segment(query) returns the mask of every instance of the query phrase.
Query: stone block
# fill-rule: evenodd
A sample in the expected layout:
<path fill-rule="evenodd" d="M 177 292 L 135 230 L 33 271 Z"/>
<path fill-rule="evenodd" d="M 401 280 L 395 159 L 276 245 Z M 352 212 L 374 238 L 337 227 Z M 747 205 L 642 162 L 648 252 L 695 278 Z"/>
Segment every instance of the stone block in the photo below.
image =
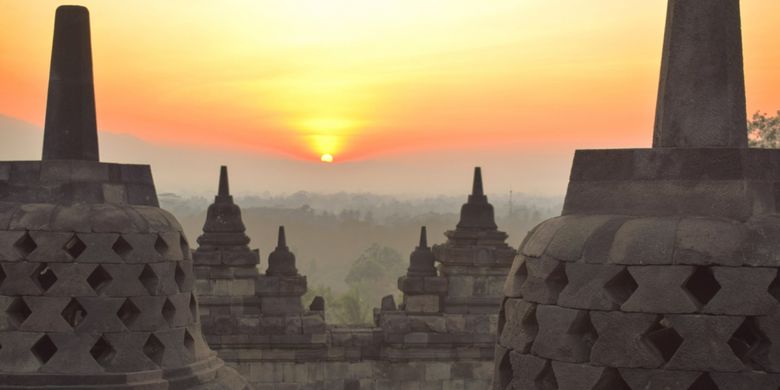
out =
<path fill-rule="evenodd" d="M 503 310 L 506 322 L 502 330 L 499 335 L 499 344 L 504 347 L 523 353 L 528 353 L 538 331 L 538 324 L 536 320 L 536 304 L 531 303 L 518 299 L 514 299 L 510 298 L 505 301 Z"/>
<path fill-rule="evenodd" d="M 101 266 L 111 277 L 111 281 L 103 288 L 102 293 L 108 296 L 141 296 L 149 294 L 144 284 L 141 282 L 140 277 L 144 269 L 144 264 L 101 264 Z"/>
<path fill-rule="evenodd" d="M 544 258 L 540 259 L 531 258 L 527 258 L 525 262 L 528 276 L 522 288 L 522 295 L 524 299 L 533 302 L 543 304 L 555 304 L 558 298 L 558 294 L 562 291 L 568 282 L 565 270 L 565 263 L 556 260 Z"/>
<path fill-rule="evenodd" d="M 628 268 L 630 274 L 639 286 L 622 306 L 622 310 L 632 312 L 661 313 L 692 313 L 698 311 L 698 303 L 688 291 L 684 290 L 683 286 L 689 279 L 694 272 L 694 267 L 690 266 L 633 266 Z"/>
<path fill-rule="evenodd" d="M 685 371 L 661 370 L 633 369 L 626 368 L 619 370 L 622 376 L 631 389 L 654 390 L 689 390 L 694 382 L 701 374 L 697 372 Z"/>
<path fill-rule="evenodd" d="M 126 192 L 126 188 L 123 184 L 119 184 L 104 183 L 102 186 L 102 196 L 105 202 L 109 203 L 120 204 L 128 204 L 128 197 Z"/>
<path fill-rule="evenodd" d="M 70 297 L 23 297 L 24 302 L 29 309 L 29 315 L 23 322 L 19 324 L 18 328 L 23 331 L 44 332 L 48 331 L 61 332 L 66 332 L 71 331 L 71 327 L 61 315 L 52 315 L 52 313 L 61 313 L 66 306 L 70 302 Z"/>
<path fill-rule="evenodd" d="M 598 390 L 602 389 L 607 390 L 630 390 L 624 381 L 617 369 L 613 368 L 598 367 L 585 364 L 578 364 L 559 362 L 553 361 L 552 366 L 559 389 L 578 390 Z"/>
<path fill-rule="evenodd" d="M 528 273 L 525 262 L 525 258 L 519 254 L 515 259 L 510 269 L 503 286 L 503 294 L 505 297 L 520 298 L 522 297 L 522 289 L 525 282 L 528 277 Z"/>
<path fill-rule="evenodd" d="M 299 297 L 307 292 L 306 278 L 303 276 L 294 276 L 290 277 L 286 276 L 270 276 L 260 275 L 256 281 L 255 291 L 258 296 L 282 296 Z"/>
<path fill-rule="evenodd" d="M 52 262 L 72 262 L 73 258 L 64 249 L 67 243 L 76 236 L 72 233 L 66 233 L 35 231 L 31 231 L 30 236 L 37 246 L 26 258 L 30 261 L 51 263 Z"/>
<path fill-rule="evenodd" d="M 302 325 L 302 330 L 304 334 L 317 334 L 326 332 L 326 325 L 323 317 L 319 315 L 305 315 L 301 317 Z"/>
<path fill-rule="evenodd" d="M 80 233 L 76 236 L 84 243 L 85 248 L 78 258 L 79 262 L 84 263 L 119 263 L 123 262 L 122 258 L 112 249 L 120 234 L 112 233 Z"/>
<path fill-rule="evenodd" d="M 555 306 L 539 305 L 536 310 L 536 316 L 538 324 L 538 331 L 536 339 L 531 348 L 532 353 L 538 356 L 560 361 L 577 363 L 589 361 L 591 349 L 598 336 L 591 322 L 588 311 L 568 309 Z"/>
<path fill-rule="evenodd" d="M 512 379 L 510 383 L 511 389 L 552 389 L 557 388 L 557 382 L 550 361 L 530 355 L 523 354 L 513 351 L 509 353 L 512 370 Z"/>
<path fill-rule="evenodd" d="M 133 208 L 115 204 L 106 203 L 90 205 L 88 210 L 81 209 L 78 204 L 59 208 L 58 212 L 52 225 L 57 227 L 58 230 L 74 230 L 80 232 L 109 233 L 138 233 L 146 230 L 147 224 Z"/>
<path fill-rule="evenodd" d="M 739 389 L 762 390 L 776 390 L 780 384 L 780 376 L 754 371 L 745 373 L 715 373 L 709 374 L 713 382 L 717 385 L 719 389 Z"/>
<path fill-rule="evenodd" d="M 405 276 L 401 276 L 398 280 L 398 289 L 406 294 L 419 294 L 425 292 L 424 283 L 424 277 Z"/>
<path fill-rule="evenodd" d="M 680 220 L 676 218 L 638 218 L 626 221 L 616 233 L 609 255 L 609 262 L 615 264 L 641 265 L 652 264 L 660 265 L 673 263 L 673 257 L 677 226 Z"/>
<path fill-rule="evenodd" d="M 434 293 L 445 294 L 448 290 L 448 280 L 446 277 L 436 276 L 429 276 L 424 278 L 424 289 L 426 293 Z"/>
<path fill-rule="evenodd" d="M 582 256 L 582 252 L 586 242 L 593 232 L 609 221 L 613 217 L 609 216 L 597 215 L 595 216 L 573 216 L 567 219 L 565 223 L 558 229 L 545 251 L 545 255 L 559 260 L 571 262 L 579 260 Z"/>
<path fill-rule="evenodd" d="M 740 249 L 746 237 L 747 229 L 741 224 L 731 220 L 707 218 L 685 218 L 680 221 L 677 231 L 674 256 L 674 263 L 679 264 L 742 266 L 742 255 Z"/>
<path fill-rule="evenodd" d="M 125 298 L 95 297 L 80 297 L 75 300 L 83 309 L 84 317 L 76 323 L 79 325 L 73 328 L 80 332 L 95 334 L 100 334 L 108 332 L 122 332 L 126 330 L 125 326 L 117 315 L 121 307 L 125 303 Z M 71 320 L 75 317 L 68 315 Z"/>
<path fill-rule="evenodd" d="M 125 233 L 120 236 L 126 241 L 130 249 L 122 256 L 126 263 L 144 263 L 159 262 L 163 260 L 163 258 L 161 254 L 155 250 L 155 244 L 158 238 L 158 234 L 141 233 L 143 234 L 133 233 Z"/>
<path fill-rule="evenodd" d="M 201 265 L 206 265 L 210 266 L 217 265 L 221 264 L 222 251 L 206 251 L 199 248 L 192 253 L 194 264 Z"/>
<path fill-rule="evenodd" d="M 777 277 L 777 270 L 769 268 L 735 267 L 711 267 L 712 273 L 717 282 L 719 289 L 700 311 L 706 313 L 736 315 L 763 315 L 769 313 L 778 305 L 778 301 L 770 294 L 770 286 Z"/>
<path fill-rule="evenodd" d="M 22 204 L 12 218 L 8 225 L 10 230 L 30 230 L 34 231 L 43 230 L 48 230 L 51 222 L 51 216 L 54 211 L 56 206 L 52 204 L 43 204 L 35 203 L 33 204 Z"/>
<path fill-rule="evenodd" d="M 10 263 L 5 262 L 0 264 L 5 274 L 5 279 L 0 285 L 0 293 L 7 296 L 39 295 L 43 292 L 41 288 L 33 278 L 34 273 L 40 273 L 41 263 L 19 262 Z"/>
<path fill-rule="evenodd" d="M 404 305 L 405 311 L 412 313 L 435 313 L 441 311 L 441 297 L 437 295 L 412 295 L 410 296 L 404 296 Z"/>
<path fill-rule="evenodd" d="M 71 372 L 88 373 L 102 373 L 103 369 L 90 354 L 90 350 L 99 337 L 95 335 L 87 333 L 76 333 L 68 332 L 64 333 L 54 332 L 48 332 L 47 334 L 57 350 L 45 364 L 41 368 L 40 372 L 55 373 Z"/>
<path fill-rule="evenodd" d="M 601 310 L 617 310 L 637 288 L 636 283 L 623 266 L 603 264 L 566 263 L 566 275 L 568 282 L 558 297 L 558 305 L 571 308 Z"/>
<path fill-rule="evenodd" d="M 665 362 L 662 355 L 653 345 L 652 341 L 647 338 L 648 333 L 655 330 L 654 326 L 658 320 L 658 316 L 653 314 L 644 314 L 613 312 L 602 312 L 592 311 L 590 315 L 592 323 L 598 334 L 604 336 L 597 338 L 591 351 L 591 361 L 595 364 L 614 367 L 637 367 L 654 368 L 662 366 Z"/>
<path fill-rule="evenodd" d="M 134 315 L 127 317 L 132 319 L 125 322 L 125 326 L 132 331 L 152 331 L 163 328 L 167 328 L 168 325 L 162 315 L 163 306 L 167 297 L 163 296 L 139 296 L 128 298 L 130 304 L 137 309 L 133 311 Z"/>
<path fill-rule="evenodd" d="M 734 317 L 699 315 L 668 315 L 667 318 L 672 328 L 682 337 L 683 341 L 679 348 L 671 358 L 666 366 L 667 369 L 679 370 L 735 372 L 744 370 L 745 366 L 740 358 L 736 356 L 729 343 L 735 333 L 746 320 L 742 317 Z"/>
<path fill-rule="evenodd" d="M 14 245 L 18 242 L 27 234 L 26 231 L 19 230 L 21 231 L 0 231 L 0 261 L 6 261 L 13 262 L 22 259 L 23 253 Z"/>
<path fill-rule="evenodd" d="M 609 256 L 616 233 L 623 225 L 627 221 L 632 218 L 622 216 L 611 216 L 611 218 L 594 230 L 585 243 L 582 253 L 582 262 L 596 264 L 604 264 L 608 262 Z"/>
<path fill-rule="evenodd" d="M 260 302 L 261 312 L 268 314 L 296 314 L 302 312 L 302 306 L 299 297 L 261 297 Z"/>
<path fill-rule="evenodd" d="M 4 372 L 33 373 L 39 370 L 41 363 L 31 352 L 31 348 L 43 335 L 42 333 L 32 332 L 0 332 L 0 343 L 3 347 L 0 351 L 0 367 Z"/>
<path fill-rule="evenodd" d="M 557 232 L 567 221 L 568 217 L 558 217 L 547 220 L 535 227 L 529 234 L 524 244 L 521 249 L 521 254 L 530 257 L 538 258 L 542 256 Z"/>

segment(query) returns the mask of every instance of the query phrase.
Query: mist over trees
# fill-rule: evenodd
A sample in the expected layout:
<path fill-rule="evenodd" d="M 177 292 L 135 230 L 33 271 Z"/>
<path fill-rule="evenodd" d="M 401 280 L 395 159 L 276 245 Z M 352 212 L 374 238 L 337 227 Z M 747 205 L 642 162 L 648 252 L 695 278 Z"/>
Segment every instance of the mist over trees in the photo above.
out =
<path fill-rule="evenodd" d="M 243 219 L 251 240 L 250 247 L 259 248 L 261 256 L 260 272 L 264 272 L 267 267 L 267 256 L 275 248 L 278 225 L 284 225 L 287 233 L 287 244 L 296 255 L 298 270 L 308 278 L 309 292 L 304 298 L 304 305 L 308 305 L 314 296 L 320 295 L 325 298 L 327 320 L 332 323 L 371 323 L 373 308 L 380 305 L 381 297 L 393 294 L 400 303 L 400 292 L 397 288 L 397 279 L 406 272 L 410 254 L 418 243 L 420 226 L 427 226 L 430 245 L 445 242 L 444 232 L 453 229 L 458 222 L 461 205 L 466 201 L 466 195 L 423 198 L 381 195 L 365 193 L 346 193 L 324 194 L 309 192 L 298 192 L 287 195 L 275 195 L 267 194 L 235 198 L 242 211 Z M 508 193 L 489 195 L 499 228 L 509 234 L 508 244 L 517 248 L 529 229 L 544 220 L 561 213 L 562 199 L 558 197 L 542 197 Z M 195 245 L 195 240 L 202 232 L 206 208 L 214 199 L 196 196 L 181 196 L 169 193 L 159 195 L 162 207 L 174 213 L 181 223 L 190 242 Z"/>
<path fill-rule="evenodd" d="M 770 116 L 766 113 L 756 112 L 748 122 L 748 138 L 750 147 L 763 148 L 780 148 L 780 109 L 775 116 Z"/>

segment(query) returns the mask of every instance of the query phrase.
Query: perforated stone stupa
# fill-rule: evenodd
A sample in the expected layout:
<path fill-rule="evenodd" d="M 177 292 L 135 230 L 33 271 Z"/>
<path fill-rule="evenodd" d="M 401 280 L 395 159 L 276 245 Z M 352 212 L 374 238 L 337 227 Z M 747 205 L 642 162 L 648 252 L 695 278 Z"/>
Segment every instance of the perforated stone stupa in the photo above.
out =
<path fill-rule="evenodd" d="M 543 222 L 527 235 L 506 281 L 496 351 L 494 389 L 551 390 L 698 390 L 777 389 L 780 384 L 780 214 L 780 151 L 748 149 L 739 7 L 739 0 L 669 0 L 653 149 L 576 151 L 562 216 Z"/>
<path fill-rule="evenodd" d="M 0 389 L 245 389 L 249 386 L 237 373 L 223 364 L 204 342 L 200 328 L 196 298 L 192 291 L 194 278 L 188 244 L 175 217 L 159 208 L 149 165 L 99 163 L 94 101 L 88 12 L 84 7 L 64 6 L 57 8 L 42 161 L 0 162 Z"/>

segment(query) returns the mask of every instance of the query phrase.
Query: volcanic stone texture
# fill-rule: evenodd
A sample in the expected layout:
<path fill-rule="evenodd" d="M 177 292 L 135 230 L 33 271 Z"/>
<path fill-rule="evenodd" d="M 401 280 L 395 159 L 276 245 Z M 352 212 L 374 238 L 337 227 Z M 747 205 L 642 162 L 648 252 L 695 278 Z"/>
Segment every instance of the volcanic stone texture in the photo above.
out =
<path fill-rule="evenodd" d="M 0 195 L 0 389 L 68 386 L 122 389 L 169 389 L 244 388 L 247 384 L 234 373 L 227 371 L 206 344 L 201 334 L 196 298 L 193 292 L 194 277 L 189 248 L 181 227 L 170 213 L 153 206 L 156 202 L 152 184 L 151 198 L 122 197 L 123 201 L 107 203 L 77 194 L 84 189 L 67 183 L 91 183 L 96 188 L 132 188 L 133 182 L 152 181 L 147 167 L 70 161 L 49 161 L 37 163 L 0 163 L 0 172 L 11 172 L 0 183 L 6 191 Z M 40 191 L 38 201 L 16 202 L 33 187 Z M 89 200 L 76 203 L 63 202 L 64 198 Z M 20 167 L 25 167 L 27 175 L 19 175 Z"/>
<path fill-rule="evenodd" d="M 495 389 L 632 389 L 722 389 L 776 389 L 780 383 L 780 318 L 778 314 L 780 294 L 780 215 L 755 216 L 744 221 L 717 217 L 593 215 L 566 215 L 544 222 L 528 234 L 504 287 L 506 298 L 501 308 Z"/>

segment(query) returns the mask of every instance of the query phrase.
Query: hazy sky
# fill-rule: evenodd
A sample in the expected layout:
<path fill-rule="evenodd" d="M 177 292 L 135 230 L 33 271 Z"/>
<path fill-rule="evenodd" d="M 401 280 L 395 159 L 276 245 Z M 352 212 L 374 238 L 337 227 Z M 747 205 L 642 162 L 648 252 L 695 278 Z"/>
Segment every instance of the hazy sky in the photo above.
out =
<path fill-rule="evenodd" d="M 247 192 L 310 190 L 427 193 L 466 191 L 471 165 L 484 165 L 488 190 L 559 194 L 564 190 L 573 149 L 650 146 L 666 4 L 666 0 L 440 0 L 112 1 L 82 1 L 91 11 L 98 120 L 104 161 L 151 162 L 160 190 L 202 190 L 214 188 L 219 164 L 231 163 L 235 190 Z M 43 123 L 54 11 L 59 1 L 0 0 L 0 133 L 7 141 L 0 144 L 0 159 L 38 159 L 39 155 L 38 132 Z M 779 0 L 742 0 L 748 111 L 780 109 Z M 334 165 L 318 162 L 323 152 L 335 155 Z"/>

